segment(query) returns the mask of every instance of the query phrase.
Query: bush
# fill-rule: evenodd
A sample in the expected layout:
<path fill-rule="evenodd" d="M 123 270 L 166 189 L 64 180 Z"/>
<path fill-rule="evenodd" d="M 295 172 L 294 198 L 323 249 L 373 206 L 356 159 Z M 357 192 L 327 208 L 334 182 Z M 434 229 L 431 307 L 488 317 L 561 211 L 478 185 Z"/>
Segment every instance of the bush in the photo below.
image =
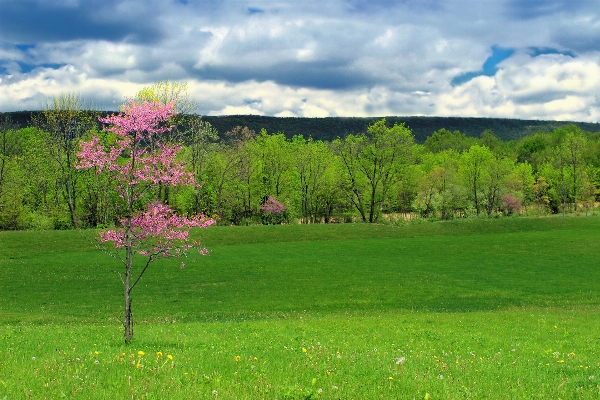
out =
<path fill-rule="evenodd" d="M 502 210 L 505 215 L 508 216 L 518 213 L 521 209 L 521 205 L 519 199 L 515 197 L 511 194 L 508 194 L 502 197 Z"/>

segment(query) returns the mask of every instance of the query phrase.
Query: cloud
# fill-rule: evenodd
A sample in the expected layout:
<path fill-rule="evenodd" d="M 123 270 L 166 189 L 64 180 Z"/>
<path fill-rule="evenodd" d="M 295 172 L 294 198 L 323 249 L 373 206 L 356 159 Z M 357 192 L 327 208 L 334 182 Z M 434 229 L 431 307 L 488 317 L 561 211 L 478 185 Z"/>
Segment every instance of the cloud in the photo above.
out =
<path fill-rule="evenodd" d="M 600 64 L 600 11 L 595 0 L 550 0 L 475 2 L 468 0 L 338 0 L 297 2 L 289 0 L 145 0 L 0 0 L 0 111 L 40 108 L 45 97 L 66 92 L 78 92 L 103 107 L 115 109 L 125 96 L 134 94 L 142 87 L 161 80 L 187 81 L 201 104 L 201 114 L 250 113 L 264 115 L 309 116 L 459 115 L 557 119 L 569 116 L 592 122 L 597 116 L 597 71 Z"/>
<path fill-rule="evenodd" d="M 600 102 L 595 94 L 600 90 L 600 60 L 596 57 L 581 57 L 577 58 L 556 54 L 550 54 L 533 57 L 523 54 L 506 64 L 492 77 L 478 77 L 462 86 L 457 87 L 450 93 L 443 95 L 438 103 L 443 105 L 436 111 L 441 115 L 458 115 L 467 116 L 486 115 L 492 117 L 503 117 L 510 118 L 515 116 L 527 119 L 563 119 L 596 122 L 600 114 Z"/>
<path fill-rule="evenodd" d="M 86 39 L 94 39 L 114 41 L 125 40 L 136 43 L 153 43 L 160 39 L 162 35 L 156 24 L 150 23 L 157 18 L 147 7 L 132 7 L 127 4 L 114 1 L 87 0 L 83 2 L 71 1 L 57 2 L 51 2 L 35 0 L 5 0 L 0 3 L 2 8 L 1 18 L 3 41 L 28 44 L 40 42 L 55 42 Z M 146 23 L 139 23 L 142 19 Z"/>
<path fill-rule="evenodd" d="M 510 0 L 508 3 L 508 12 L 510 16 L 520 19 L 532 19 L 560 13 L 571 13 L 579 10 L 587 5 L 590 5 L 596 3 L 594 1 L 584 0 L 528 0 L 524 1 L 520 0 Z"/>

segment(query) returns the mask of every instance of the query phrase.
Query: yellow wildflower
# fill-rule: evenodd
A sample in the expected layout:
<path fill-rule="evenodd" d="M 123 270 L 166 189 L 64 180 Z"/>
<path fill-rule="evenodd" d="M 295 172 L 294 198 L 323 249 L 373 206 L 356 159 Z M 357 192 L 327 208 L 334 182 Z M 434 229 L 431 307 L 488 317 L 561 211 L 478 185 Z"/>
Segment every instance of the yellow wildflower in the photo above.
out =
<path fill-rule="evenodd" d="M 173 360 L 173 356 L 169 354 L 168 356 L 167 354 L 167 358 L 170 360 Z"/>
<path fill-rule="evenodd" d="M 140 350 L 139 352 L 138 350 L 138 355 L 141 356 L 142 356 L 146 353 Z"/>

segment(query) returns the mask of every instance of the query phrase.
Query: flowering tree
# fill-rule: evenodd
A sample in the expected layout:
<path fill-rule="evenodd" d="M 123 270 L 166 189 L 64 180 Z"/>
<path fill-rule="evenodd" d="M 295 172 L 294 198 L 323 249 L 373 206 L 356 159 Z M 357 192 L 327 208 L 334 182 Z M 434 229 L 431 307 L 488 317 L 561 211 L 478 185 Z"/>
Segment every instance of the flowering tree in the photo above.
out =
<path fill-rule="evenodd" d="M 520 212 L 521 208 L 521 203 L 518 198 L 509 193 L 509 194 L 504 195 L 502 198 L 502 207 L 506 215 L 512 215 L 518 212 Z"/>
<path fill-rule="evenodd" d="M 268 223 L 275 224 L 276 222 L 280 222 L 281 217 L 283 217 L 286 210 L 285 206 L 275 198 L 269 195 L 265 202 L 261 207 L 261 210 L 267 218 Z"/>
<path fill-rule="evenodd" d="M 109 126 L 104 129 L 114 135 L 114 141 L 109 145 L 103 144 L 98 136 L 80 145 L 77 168 L 96 168 L 97 174 L 108 173 L 116 181 L 119 194 L 125 205 L 120 227 L 100 233 L 100 242 L 112 242 L 115 248 L 113 255 L 123 263 L 125 271 L 117 271 L 124 287 L 124 335 L 126 343 L 130 342 L 133 336 L 133 329 L 131 305 L 131 292 L 152 262 L 157 259 L 187 256 L 189 250 L 193 247 L 198 247 L 201 255 L 207 254 L 207 250 L 199 246 L 199 242 L 191 242 L 189 236 L 189 228 L 194 227 L 205 228 L 215 222 L 201 215 L 191 218 L 179 217 L 167 206 L 158 202 L 151 202 L 143 212 L 136 212 L 135 205 L 150 188 L 160 185 L 195 184 L 192 174 L 185 171 L 183 164 L 175 160 L 181 145 L 168 146 L 159 141 L 159 135 L 172 129 L 167 122 L 176 113 L 172 103 L 165 104 L 145 102 L 141 104 L 130 101 L 123 108 L 123 113 L 99 120 Z M 137 254 L 146 260 L 134 270 L 134 259 Z"/>

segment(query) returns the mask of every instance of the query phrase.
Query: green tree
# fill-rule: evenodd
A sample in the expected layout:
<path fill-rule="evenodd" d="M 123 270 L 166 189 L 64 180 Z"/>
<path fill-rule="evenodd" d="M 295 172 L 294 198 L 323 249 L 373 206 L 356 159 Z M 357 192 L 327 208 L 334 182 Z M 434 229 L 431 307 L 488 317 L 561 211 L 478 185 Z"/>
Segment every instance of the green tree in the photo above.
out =
<path fill-rule="evenodd" d="M 322 201 L 323 186 L 327 184 L 325 175 L 333 160 L 333 154 L 327 145 L 321 141 L 306 140 L 301 135 L 297 135 L 292 139 L 293 153 L 293 161 L 298 180 L 298 190 L 300 194 L 300 206 L 303 223 L 315 222 L 317 217 L 324 212 L 325 205 Z"/>
<path fill-rule="evenodd" d="M 516 194 L 524 208 L 526 208 L 529 202 L 533 200 L 533 192 L 532 192 L 534 181 L 535 181 L 532 166 L 527 162 L 522 163 L 517 163 L 508 176 L 506 180 L 506 185 L 508 190 Z"/>
<path fill-rule="evenodd" d="M 291 144 L 282 133 L 268 134 L 264 128 L 255 139 L 255 147 L 260 161 L 261 171 L 262 190 L 263 202 L 269 195 L 281 200 L 289 196 L 291 187 L 291 178 L 290 173 L 292 169 L 293 165 L 291 154 Z"/>
<path fill-rule="evenodd" d="M 459 131 L 458 130 L 452 131 L 443 128 L 436 131 L 424 141 L 424 146 L 429 151 L 435 153 L 451 150 L 461 153 L 468 150 L 471 146 L 475 144 L 476 140 L 467 136 Z"/>
<path fill-rule="evenodd" d="M 192 209 L 195 214 L 206 212 L 210 209 L 211 197 L 210 191 L 214 188 L 209 183 L 209 171 L 211 167 L 211 160 L 214 159 L 214 153 L 218 151 L 219 147 L 218 142 L 218 132 L 211 124 L 201 119 L 201 116 L 193 116 L 188 121 L 188 125 L 186 137 L 187 153 L 189 166 L 194 174 L 195 181 L 200 184 L 193 187 L 193 204 Z"/>
<path fill-rule="evenodd" d="M 68 207 L 70 220 L 72 227 L 77 228 L 78 179 L 82 174 L 75 169 L 76 156 L 79 140 L 88 132 L 96 130 L 97 126 L 97 114 L 91 111 L 92 107 L 88 105 L 78 95 L 71 93 L 61 95 L 54 98 L 46 105 L 42 113 L 34 122 L 37 127 L 50 133 L 48 137 L 48 147 L 58 172 L 65 202 Z"/>
<path fill-rule="evenodd" d="M 494 157 L 491 151 L 486 147 L 478 145 L 473 145 L 467 152 L 463 153 L 460 159 L 459 169 L 459 173 L 468 192 L 468 195 L 472 202 L 478 216 L 482 208 L 485 181 L 489 166 L 491 164 Z"/>
<path fill-rule="evenodd" d="M 549 189 L 549 185 L 546 180 L 543 176 L 539 176 L 533 184 L 532 188 L 532 192 L 535 202 L 537 206 L 538 214 L 539 215 L 541 214 L 541 210 L 542 206 L 545 209 L 550 205 L 550 199 L 548 191 Z"/>
<path fill-rule="evenodd" d="M 423 175 L 419 182 L 419 192 L 416 202 L 416 207 L 423 215 L 427 217 L 434 213 L 440 212 L 440 219 L 447 219 L 454 216 L 455 211 L 465 209 L 465 201 L 464 188 L 457 180 L 460 155 L 453 150 L 447 150 L 436 154 L 429 154 L 425 156 L 421 165 Z"/>
<path fill-rule="evenodd" d="M 137 103 L 142 104 L 144 101 L 152 103 L 157 103 L 165 105 L 168 103 L 174 103 L 174 108 L 179 115 L 195 114 L 198 108 L 198 103 L 190 96 L 187 82 L 179 82 L 167 80 L 158 82 L 143 88 L 135 95 L 134 100 Z"/>
<path fill-rule="evenodd" d="M 482 175 L 482 193 L 484 194 L 486 210 L 487 215 L 489 216 L 499 207 L 506 178 L 513 168 L 513 164 L 510 159 L 496 156 L 492 156 L 487 165 L 487 169 Z"/>
<path fill-rule="evenodd" d="M 7 177 L 10 173 L 10 169 L 14 167 L 14 159 L 20 151 L 21 143 L 16 127 L 8 117 L 4 117 L 0 122 L 0 199 L 2 198 L 3 186 L 5 185 Z"/>
<path fill-rule="evenodd" d="M 347 190 L 348 196 L 360 214 L 363 221 L 372 223 L 377 221 L 393 187 L 402 177 L 406 167 L 413 162 L 415 149 L 414 138 L 411 132 L 404 124 L 387 127 L 385 118 L 369 126 L 366 133 L 358 136 L 348 135 L 345 140 L 336 139 L 334 146 L 344 165 L 347 182 Z"/>
<path fill-rule="evenodd" d="M 586 140 L 580 128 L 574 125 L 564 128 L 566 131 L 562 145 L 562 152 L 564 155 L 566 163 L 570 169 L 569 173 L 571 182 L 571 194 L 574 206 L 574 211 L 577 212 L 579 190 L 582 186 L 582 182 L 585 178 L 583 177 L 585 169 L 584 153 L 586 146 Z"/>

